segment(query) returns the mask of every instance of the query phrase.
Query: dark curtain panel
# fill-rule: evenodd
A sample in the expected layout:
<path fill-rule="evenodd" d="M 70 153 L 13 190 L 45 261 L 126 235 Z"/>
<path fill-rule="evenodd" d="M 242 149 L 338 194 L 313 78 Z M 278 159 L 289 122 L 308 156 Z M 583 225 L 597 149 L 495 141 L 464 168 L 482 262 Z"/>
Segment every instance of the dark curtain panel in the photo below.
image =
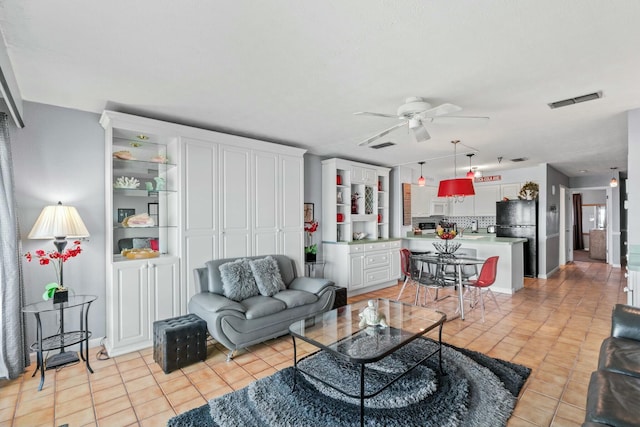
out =
<path fill-rule="evenodd" d="M 573 194 L 573 212 L 574 216 L 573 235 L 573 248 L 577 250 L 584 249 L 584 243 L 582 231 L 582 197 L 580 193 L 576 194 Z"/>

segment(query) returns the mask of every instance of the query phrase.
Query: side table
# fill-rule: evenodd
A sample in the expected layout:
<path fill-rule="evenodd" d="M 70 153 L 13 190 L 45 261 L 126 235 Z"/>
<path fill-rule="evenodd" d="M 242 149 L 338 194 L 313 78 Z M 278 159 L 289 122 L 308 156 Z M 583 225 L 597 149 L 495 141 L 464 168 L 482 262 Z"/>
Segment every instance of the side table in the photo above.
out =
<path fill-rule="evenodd" d="M 32 377 L 40 370 L 41 378 L 38 391 L 42 390 L 45 378 L 45 370 L 79 361 L 75 352 L 64 352 L 65 347 L 80 344 L 80 356 L 85 363 L 88 371 L 94 373 L 89 363 L 88 342 L 91 333 L 88 328 L 88 313 L 91 303 L 96 300 L 98 296 L 88 295 L 69 296 L 67 302 L 55 304 L 50 300 L 30 304 L 23 307 L 22 312 L 34 314 L 37 324 L 37 341 L 29 347 L 37 353 L 37 365 Z M 60 332 L 48 337 L 43 337 L 41 316 L 44 312 L 60 312 Z M 65 331 L 64 324 L 64 311 L 72 308 L 78 308 L 80 312 L 80 330 L 74 331 Z M 44 360 L 42 352 L 59 349 L 61 352 Z"/>
<path fill-rule="evenodd" d="M 308 277 L 315 277 L 324 278 L 324 270 L 325 262 L 322 260 L 318 260 L 314 261 L 305 261 L 305 275 Z"/>

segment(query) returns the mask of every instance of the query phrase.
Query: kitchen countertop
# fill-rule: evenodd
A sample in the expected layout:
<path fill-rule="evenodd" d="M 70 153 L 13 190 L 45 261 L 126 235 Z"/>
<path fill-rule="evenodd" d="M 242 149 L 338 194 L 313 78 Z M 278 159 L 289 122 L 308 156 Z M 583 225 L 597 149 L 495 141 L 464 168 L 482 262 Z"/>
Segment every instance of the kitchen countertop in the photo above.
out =
<path fill-rule="evenodd" d="M 358 244 L 377 243 L 394 241 L 398 241 L 402 239 L 400 238 L 380 238 L 378 239 L 365 239 L 349 241 L 340 241 L 336 242 L 330 241 L 324 241 L 321 243 L 326 244 L 334 244 L 353 245 Z"/>
<path fill-rule="evenodd" d="M 455 237 L 454 241 L 465 243 L 494 244 L 513 244 L 527 241 L 527 238 L 520 238 L 498 237 L 494 234 L 472 233 L 466 233 L 461 236 L 459 235 Z M 425 234 L 415 234 L 409 231 L 404 239 L 429 240 L 438 241 L 442 240 L 433 233 Z"/>

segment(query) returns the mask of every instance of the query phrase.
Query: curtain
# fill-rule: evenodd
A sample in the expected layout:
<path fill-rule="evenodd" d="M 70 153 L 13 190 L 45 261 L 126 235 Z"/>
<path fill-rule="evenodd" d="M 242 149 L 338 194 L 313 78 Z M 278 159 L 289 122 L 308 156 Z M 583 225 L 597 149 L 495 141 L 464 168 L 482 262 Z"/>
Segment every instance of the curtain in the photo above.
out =
<path fill-rule="evenodd" d="M 573 194 L 573 212 L 574 216 L 573 235 L 573 249 L 578 250 L 584 249 L 584 243 L 582 225 L 582 197 L 580 193 L 576 193 L 578 194 Z"/>
<path fill-rule="evenodd" d="M 0 112 L 0 234 L 1 238 L 0 251 L 0 378 L 12 379 L 18 377 L 29 364 L 29 357 L 24 338 L 24 317 L 21 310 L 24 305 L 23 283 L 20 254 L 21 250 L 16 207 L 14 196 L 13 174 L 8 125 L 8 118 L 6 114 Z"/>

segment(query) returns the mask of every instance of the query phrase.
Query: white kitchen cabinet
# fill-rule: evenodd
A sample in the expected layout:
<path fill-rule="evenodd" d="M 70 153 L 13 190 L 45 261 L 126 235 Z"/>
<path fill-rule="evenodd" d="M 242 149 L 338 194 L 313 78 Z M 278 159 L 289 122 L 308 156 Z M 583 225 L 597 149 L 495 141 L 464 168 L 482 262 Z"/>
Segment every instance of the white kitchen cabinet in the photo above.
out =
<path fill-rule="evenodd" d="M 522 187 L 522 183 L 512 183 L 510 184 L 503 184 L 499 187 L 501 187 L 501 191 L 500 200 L 506 198 L 510 200 L 519 200 L 519 192 Z"/>
<path fill-rule="evenodd" d="M 474 216 L 474 200 L 476 196 L 466 196 L 461 200 L 455 201 L 451 201 L 450 206 L 450 215 L 455 216 Z"/>
<path fill-rule="evenodd" d="M 433 187 L 413 185 L 411 187 L 411 217 L 426 217 L 431 215 L 431 202 L 436 193 L 436 189 Z"/>
<path fill-rule="evenodd" d="M 496 202 L 501 199 L 501 185 L 475 185 L 474 208 L 474 216 L 496 216 Z"/>
<path fill-rule="evenodd" d="M 139 260 L 115 262 L 113 266 L 113 281 L 107 285 L 106 297 L 107 301 L 107 336 L 105 342 L 106 350 L 111 357 L 148 347 L 153 344 L 152 327 L 154 321 L 174 317 L 180 315 L 179 266 L 179 258 L 171 256 L 165 256 L 146 260 Z"/>
<path fill-rule="evenodd" d="M 351 173 L 351 183 L 355 184 L 372 185 L 376 185 L 376 181 L 377 173 L 376 169 L 371 167 L 352 165 L 350 169 Z"/>

